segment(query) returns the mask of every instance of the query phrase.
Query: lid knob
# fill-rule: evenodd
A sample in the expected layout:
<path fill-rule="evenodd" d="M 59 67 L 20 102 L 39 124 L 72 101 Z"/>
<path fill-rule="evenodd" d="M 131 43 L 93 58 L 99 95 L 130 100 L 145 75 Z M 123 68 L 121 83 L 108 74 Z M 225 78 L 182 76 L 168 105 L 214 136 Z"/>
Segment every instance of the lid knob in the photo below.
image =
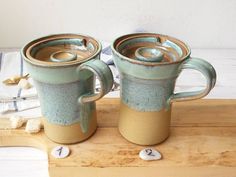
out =
<path fill-rule="evenodd" d="M 50 60 L 54 62 L 65 62 L 74 60 L 78 57 L 77 56 L 76 54 L 69 51 L 58 51 L 53 53 L 52 53 L 50 57 Z"/>
<path fill-rule="evenodd" d="M 143 61 L 150 62 L 159 62 L 163 60 L 163 57 L 164 55 L 161 50 L 160 50 L 156 48 L 145 47 L 141 47 L 139 48 L 135 51 L 135 55 L 136 59 Z"/>

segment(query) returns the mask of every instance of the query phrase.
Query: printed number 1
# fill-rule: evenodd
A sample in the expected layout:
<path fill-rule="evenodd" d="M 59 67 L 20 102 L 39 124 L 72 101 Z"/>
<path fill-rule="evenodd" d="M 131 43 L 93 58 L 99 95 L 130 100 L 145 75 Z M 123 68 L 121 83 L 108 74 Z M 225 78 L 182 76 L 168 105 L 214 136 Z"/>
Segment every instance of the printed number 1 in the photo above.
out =
<path fill-rule="evenodd" d="M 64 147 L 60 147 L 60 148 L 56 150 L 59 151 L 59 155 L 60 157 L 63 149 L 63 148 Z"/>

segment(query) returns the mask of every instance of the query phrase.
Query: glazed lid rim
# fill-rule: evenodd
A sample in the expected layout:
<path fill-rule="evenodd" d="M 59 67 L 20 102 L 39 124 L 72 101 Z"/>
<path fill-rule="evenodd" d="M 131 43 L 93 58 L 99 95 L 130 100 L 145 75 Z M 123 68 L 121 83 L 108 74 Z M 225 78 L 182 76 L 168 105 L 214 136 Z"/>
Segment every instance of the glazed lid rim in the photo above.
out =
<path fill-rule="evenodd" d="M 157 33 L 130 33 L 118 37 L 114 40 L 113 41 L 111 47 L 112 51 L 122 60 L 125 60 L 129 62 L 141 65 L 149 66 L 153 66 L 168 65 L 180 63 L 184 61 L 185 60 L 190 57 L 191 51 L 190 47 L 184 42 L 178 39 L 171 36 Z M 150 35 L 149 37 L 154 35 L 161 36 L 172 39 L 176 40 L 182 44 L 187 50 L 187 54 L 179 58 L 179 60 L 170 62 L 150 62 L 138 60 L 135 60 L 131 58 L 127 57 L 123 55 L 119 52 L 117 51 L 115 47 L 115 43 L 120 39 L 126 37 L 124 41 L 126 41 L 130 39 L 134 39 L 136 35 L 136 37 L 143 36 L 143 35 L 148 37 L 148 35 Z M 122 43 L 121 41 L 120 45 Z"/>
<path fill-rule="evenodd" d="M 52 34 L 40 37 L 30 41 L 31 42 L 27 42 L 21 49 L 21 54 L 26 62 L 27 62 L 33 65 L 45 67 L 61 67 L 77 65 L 85 62 L 97 57 L 100 53 L 102 49 L 102 47 L 101 42 L 96 39 L 95 38 L 88 35 L 86 35 L 78 33 L 58 33 L 56 34 Z M 32 46 L 32 44 L 37 44 L 37 45 L 43 42 L 45 42 L 57 39 L 70 39 L 69 36 L 78 36 L 86 38 L 91 39 L 97 43 L 97 49 L 94 53 L 94 54 L 89 57 L 82 60 L 76 60 L 68 62 L 59 63 L 55 62 L 47 62 L 38 60 L 32 57 L 28 58 L 26 55 L 26 52 L 28 48 Z M 71 39 L 75 39 L 77 38 L 73 38 Z M 60 38 L 57 38 L 58 37 Z"/>

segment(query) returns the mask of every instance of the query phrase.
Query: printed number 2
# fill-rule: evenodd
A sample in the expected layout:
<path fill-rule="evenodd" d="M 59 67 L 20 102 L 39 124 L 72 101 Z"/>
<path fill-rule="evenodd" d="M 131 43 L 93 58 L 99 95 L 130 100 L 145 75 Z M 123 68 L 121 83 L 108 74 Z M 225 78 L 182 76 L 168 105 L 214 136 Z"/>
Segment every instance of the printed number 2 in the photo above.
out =
<path fill-rule="evenodd" d="M 152 149 L 146 149 L 145 151 L 147 155 L 151 156 L 155 156 L 156 155 L 152 154 Z"/>

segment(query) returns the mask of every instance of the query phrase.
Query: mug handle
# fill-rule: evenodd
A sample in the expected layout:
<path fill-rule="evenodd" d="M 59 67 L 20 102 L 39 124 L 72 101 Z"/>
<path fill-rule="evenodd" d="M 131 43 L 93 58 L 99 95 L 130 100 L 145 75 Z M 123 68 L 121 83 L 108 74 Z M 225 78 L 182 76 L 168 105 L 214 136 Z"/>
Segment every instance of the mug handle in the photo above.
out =
<path fill-rule="evenodd" d="M 186 101 L 198 99 L 203 97 L 206 96 L 215 85 L 216 81 L 216 72 L 212 65 L 206 61 L 202 59 L 198 58 L 188 58 L 180 67 L 180 71 L 183 69 L 193 69 L 198 71 L 201 72 L 206 79 L 207 83 L 205 89 L 204 89 L 197 91 L 186 92 L 176 93 L 172 94 L 170 98 L 169 99 L 169 103 L 182 101 Z"/>
<path fill-rule="evenodd" d="M 79 73 L 82 71 L 86 71 L 86 70 L 91 72 L 97 77 L 100 82 L 101 88 L 99 92 L 99 93 L 84 94 L 78 98 L 78 103 L 80 107 L 80 126 L 83 133 L 87 132 L 89 128 L 90 108 L 91 105 L 87 103 L 95 101 L 101 98 L 110 91 L 113 85 L 113 76 L 111 71 L 107 64 L 106 64 L 102 61 L 98 59 L 94 59 L 86 62 L 77 67 L 77 73 Z"/>
<path fill-rule="evenodd" d="M 78 100 L 80 104 L 81 103 L 86 103 L 95 101 L 101 98 L 110 91 L 113 85 L 113 76 L 111 71 L 107 64 L 102 61 L 98 59 L 92 59 L 94 60 L 90 60 L 78 66 L 77 71 L 79 72 L 85 70 L 91 71 L 98 79 L 100 83 L 101 87 L 101 89 L 99 93 L 88 94 L 80 96 Z"/>

